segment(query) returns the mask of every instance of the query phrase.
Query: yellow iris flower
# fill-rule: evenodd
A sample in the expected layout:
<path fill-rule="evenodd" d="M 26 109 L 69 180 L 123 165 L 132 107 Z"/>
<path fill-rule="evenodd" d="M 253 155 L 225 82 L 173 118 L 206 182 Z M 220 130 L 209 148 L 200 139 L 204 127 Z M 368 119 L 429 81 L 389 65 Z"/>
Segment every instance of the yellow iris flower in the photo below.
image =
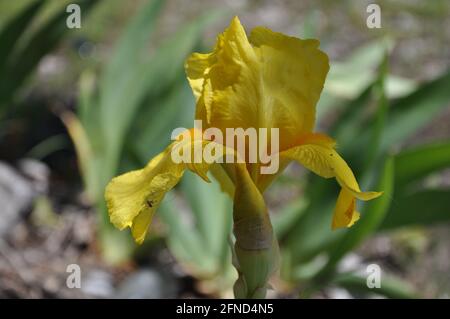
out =
<path fill-rule="evenodd" d="M 291 162 L 295 161 L 324 178 L 335 178 L 341 187 L 332 222 L 332 228 L 349 227 L 358 220 L 359 214 L 355 209 L 356 199 L 369 200 L 380 196 L 380 192 L 362 192 L 350 168 L 336 151 L 334 140 L 326 135 L 313 132 L 315 121 L 315 106 L 319 99 L 329 67 L 328 55 L 318 49 L 318 40 L 303 40 L 277 33 L 263 27 L 257 27 L 247 36 L 239 20 L 236 16 L 228 27 L 218 38 L 214 50 L 208 54 L 194 53 L 188 58 L 185 65 L 188 80 L 196 98 L 196 119 L 201 120 L 206 127 L 216 127 L 225 134 L 226 128 L 278 128 L 280 168 L 277 174 L 267 175 L 259 174 L 259 163 L 247 163 L 241 164 L 175 163 L 170 156 L 174 147 L 191 148 L 197 143 L 203 148 L 214 141 L 195 138 L 174 141 L 161 153 L 152 159 L 144 168 L 115 177 L 107 186 L 105 195 L 111 222 L 119 229 L 130 227 L 135 241 L 142 244 L 153 216 L 166 193 L 178 183 L 186 169 L 190 169 L 208 181 L 207 172 L 211 171 L 221 185 L 235 199 L 235 228 L 239 218 L 258 210 L 266 210 L 261 195 L 278 174 Z M 271 245 L 256 234 L 253 238 L 259 246 Z M 269 222 L 259 222 L 258 228 L 271 227 Z M 226 149 L 226 152 L 239 156 L 235 150 Z M 253 208 L 249 208 L 249 201 L 253 202 Z M 242 247 L 246 246 L 244 237 Z"/>

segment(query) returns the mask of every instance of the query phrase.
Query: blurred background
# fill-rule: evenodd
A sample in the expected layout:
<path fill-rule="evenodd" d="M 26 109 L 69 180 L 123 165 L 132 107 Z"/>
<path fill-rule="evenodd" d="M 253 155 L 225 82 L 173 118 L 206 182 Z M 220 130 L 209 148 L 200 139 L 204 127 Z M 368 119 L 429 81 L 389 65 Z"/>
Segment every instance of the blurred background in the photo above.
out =
<path fill-rule="evenodd" d="M 195 104 L 183 71 L 184 59 L 193 51 L 208 52 L 214 43 L 215 36 L 227 26 L 232 16 L 238 15 L 248 32 L 258 24 L 298 37 L 319 39 L 323 50 L 330 56 L 331 68 L 318 108 L 317 130 L 326 132 L 337 140 L 339 151 L 353 169 L 363 189 L 384 190 L 383 198 L 360 205 L 361 219 L 353 228 L 331 232 L 330 225 L 338 190 L 336 183 L 310 174 L 297 165 L 291 165 L 265 194 L 281 249 L 282 261 L 279 278 L 274 280 L 270 298 L 450 298 L 450 2 L 446 0 L 422 1 L 380 0 L 382 29 L 369 29 L 366 24 L 368 1 L 210 0 L 183 1 L 179 0 L 81 1 L 0 0 L 0 298 L 163 298 L 232 297 L 231 287 L 237 275 L 232 267 L 228 240 L 231 229 L 231 203 L 215 183 L 211 186 L 190 174 L 165 198 L 144 244 L 136 247 L 128 231 L 119 232 L 109 224 L 103 197 L 104 187 L 111 177 L 142 166 L 169 143 L 172 129 L 181 126 L 192 127 Z M 81 29 L 69 29 L 66 25 L 68 3 L 78 3 L 81 8 Z M 372 290 L 366 285 L 367 265 L 377 264 L 382 269 L 381 288 Z M 66 283 L 70 263 L 81 267 L 81 288 L 68 288 Z"/>

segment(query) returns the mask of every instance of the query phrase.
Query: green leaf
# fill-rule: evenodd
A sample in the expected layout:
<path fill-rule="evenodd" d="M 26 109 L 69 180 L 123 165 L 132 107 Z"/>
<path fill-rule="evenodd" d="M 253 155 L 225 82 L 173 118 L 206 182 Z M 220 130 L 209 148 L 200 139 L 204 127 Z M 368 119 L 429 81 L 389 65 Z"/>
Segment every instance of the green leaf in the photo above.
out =
<path fill-rule="evenodd" d="M 386 79 L 388 72 L 388 56 L 386 51 L 383 62 L 381 64 L 378 77 L 377 82 L 374 88 L 377 96 L 377 109 L 375 113 L 374 123 L 371 128 L 372 132 L 372 136 L 370 142 L 370 146 L 366 152 L 365 161 L 365 169 L 363 170 L 363 174 L 370 172 L 372 169 L 374 164 L 378 157 L 378 153 L 381 141 L 383 140 L 383 137 L 386 119 L 388 111 L 388 103 L 386 95 Z"/>
<path fill-rule="evenodd" d="M 367 278 L 347 273 L 345 274 L 341 274 L 337 276 L 333 279 L 332 283 L 344 288 L 354 293 L 361 293 L 376 294 L 384 296 L 388 298 L 399 299 L 414 299 L 418 297 L 416 293 L 412 287 L 407 283 L 395 277 L 389 276 L 383 274 L 381 278 L 381 288 L 369 288 L 367 284 Z"/>
<path fill-rule="evenodd" d="M 324 90 L 335 95 L 354 99 L 366 87 L 377 77 L 376 70 L 377 66 L 381 64 L 386 51 L 390 51 L 393 45 L 392 41 L 385 39 L 372 42 L 359 48 L 348 57 L 345 62 L 332 62 L 329 74 L 325 84 Z M 364 69 L 364 73 L 360 71 Z"/>
<path fill-rule="evenodd" d="M 218 183 L 207 183 L 192 173 L 188 173 L 183 177 L 182 186 L 182 191 L 189 203 L 196 222 L 196 229 L 203 239 L 203 247 L 213 254 L 220 253 L 223 248 L 228 249 L 227 240 L 231 230 L 232 214 L 232 206 L 230 198 L 226 194 L 221 192 Z"/>
<path fill-rule="evenodd" d="M 337 121 L 333 125 L 331 129 L 331 135 L 335 136 L 339 141 L 342 140 L 346 141 L 347 137 L 352 137 L 356 135 L 364 113 L 365 107 L 370 100 L 374 86 L 376 85 L 376 81 L 374 81 L 365 88 L 358 97 L 350 101 L 344 105 L 342 113 Z"/>
<path fill-rule="evenodd" d="M 103 142 L 107 147 L 106 151 L 105 176 L 116 172 L 123 141 L 126 132 L 147 90 L 151 83 L 145 82 L 145 72 L 152 72 L 148 68 L 148 59 L 143 59 L 144 50 L 153 31 L 161 8 L 162 0 L 149 1 L 132 20 L 119 40 L 113 56 L 104 73 L 100 83 L 100 124 L 102 131 Z"/>
<path fill-rule="evenodd" d="M 388 230 L 406 226 L 418 225 L 423 226 L 446 222 L 446 223 L 450 222 L 450 189 L 443 190 L 430 190 L 420 191 L 399 197 L 395 197 L 389 211 L 380 227 L 380 230 Z"/>
<path fill-rule="evenodd" d="M 289 230 L 292 224 L 304 213 L 307 206 L 307 201 L 304 197 L 294 201 L 290 203 L 285 207 L 277 214 L 273 216 L 273 220 L 272 220 L 274 231 L 276 234 L 277 238 L 283 238 Z"/>
<path fill-rule="evenodd" d="M 397 187 L 401 187 L 416 180 L 420 179 L 433 172 L 450 166 L 450 142 L 442 142 L 440 143 L 434 143 L 401 152 L 395 158 L 395 175 L 396 175 L 395 179 Z"/>
<path fill-rule="evenodd" d="M 176 209 L 173 201 L 165 201 L 161 207 L 159 215 L 168 228 L 167 240 L 171 250 L 181 264 L 186 265 L 195 275 L 204 279 L 216 276 L 222 276 L 230 271 L 231 267 L 230 257 L 230 250 L 227 239 L 231 231 L 231 202 L 226 196 L 220 192 L 218 185 L 206 183 L 192 173 L 188 173 L 183 177 L 182 186 L 183 193 L 186 197 L 188 210 L 182 211 Z M 186 220 L 192 220 L 191 224 Z"/>
<path fill-rule="evenodd" d="M 449 105 L 450 101 L 450 71 L 442 76 L 419 87 L 416 91 L 409 95 L 394 102 L 391 106 L 391 113 L 386 126 L 385 137 L 381 149 L 385 151 L 397 143 L 401 142 L 422 127 L 430 122 L 442 110 Z"/>
<path fill-rule="evenodd" d="M 279 238 L 280 245 L 289 251 L 293 265 L 292 267 L 300 263 L 305 263 L 322 251 L 336 239 L 341 234 L 331 231 L 331 224 L 333 208 L 339 191 L 337 185 L 332 181 L 323 179 L 315 176 L 311 176 L 310 186 L 305 189 L 304 197 L 309 201 L 304 213 L 300 214 L 293 224 L 288 230 L 284 237 Z M 329 195 L 334 192 L 334 197 Z"/>
<path fill-rule="evenodd" d="M 185 195 L 184 210 L 176 208 L 174 201 L 170 200 L 164 202 L 158 215 L 167 226 L 168 232 L 166 237 L 170 249 L 181 265 L 185 266 L 188 272 L 201 279 L 209 281 L 209 287 L 214 291 L 227 289 L 231 287 L 235 279 L 235 274 L 231 262 L 231 250 L 228 242 L 232 226 L 232 203 L 230 198 L 225 194 L 221 192 L 218 183 L 207 183 L 191 172 L 186 172 L 181 183 L 181 193 Z"/>
<path fill-rule="evenodd" d="M 208 256 L 207 252 L 203 249 L 202 240 L 198 233 L 194 231 L 184 222 L 180 211 L 175 208 L 174 204 L 166 201 L 158 208 L 158 215 L 163 222 L 168 226 L 167 240 L 170 248 L 176 257 L 184 263 L 196 269 L 196 272 L 203 273 L 209 273 L 215 266 Z"/>
<path fill-rule="evenodd" d="M 32 147 L 27 153 L 24 157 L 28 157 L 35 158 L 41 160 L 53 153 L 60 150 L 67 148 L 69 143 L 66 134 L 58 134 L 47 138 Z"/>
<path fill-rule="evenodd" d="M 139 165 L 144 165 L 150 158 L 154 156 L 166 147 L 171 141 L 171 134 L 174 128 L 181 127 L 185 127 L 190 128 L 193 124 L 193 115 L 195 111 L 195 101 L 191 90 L 184 76 L 180 73 L 179 78 L 167 92 L 163 92 L 163 96 L 152 98 L 144 104 L 139 113 L 139 117 L 134 122 L 130 132 L 130 138 L 133 142 L 132 148 L 139 160 Z"/>
<path fill-rule="evenodd" d="M 102 252 L 102 256 L 105 262 L 111 264 L 116 265 L 124 262 L 128 260 L 133 250 L 136 246 L 132 239 L 132 237 L 129 230 L 120 231 L 110 223 L 105 202 L 99 200 L 96 207 L 98 214 L 99 222 L 98 226 L 99 230 L 98 234 L 98 238 Z"/>
<path fill-rule="evenodd" d="M 34 70 L 41 58 L 49 52 L 54 49 L 63 37 L 69 30 L 66 25 L 67 12 L 61 11 L 52 18 L 32 35 L 29 40 L 24 46 L 20 48 L 19 52 L 14 51 L 14 56 L 9 59 L 3 71 L 3 76 L 7 78 L 7 81 L 0 81 L 0 104 L 10 100 L 17 89 L 21 86 L 24 81 Z M 83 13 L 87 14 L 90 10 L 99 0 L 93 0 L 91 1 L 82 1 L 78 2 Z"/>
<path fill-rule="evenodd" d="M 33 20 L 34 16 L 38 13 L 40 8 L 44 1 L 34 1 L 19 14 L 15 17 L 1 30 L 0 37 L 0 77 L 3 77 L 3 71 L 5 66 L 17 44 L 18 40 L 24 31 Z M 2 82 L 3 81 L 7 80 L 2 78 Z"/>
<path fill-rule="evenodd" d="M 77 156 L 79 169 L 83 178 L 84 185 L 91 200 L 98 202 L 103 196 L 103 190 L 98 186 L 97 169 L 96 165 L 98 160 L 95 156 L 91 142 L 83 125 L 75 115 L 68 111 L 67 111 L 61 115 L 61 117 L 74 145 Z"/>
<path fill-rule="evenodd" d="M 413 80 L 396 76 L 391 74 L 389 74 L 386 79 L 386 94 L 388 97 L 393 99 L 402 97 L 412 93 L 417 87 L 417 83 Z"/>
<path fill-rule="evenodd" d="M 153 32 L 163 4 L 164 0 L 149 1 L 147 5 L 139 9 L 138 13 L 127 26 L 125 30 L 121 35 L 116 46 L 110 62 L 108 63 L 101 82 L 101 89 L 105 99 L 108 100 L 118 96 L 121 92 L 114 92 L 119 88 L 126 87 L 127 83 L 132 77 L 139 67 L 140 63 L 144 62 L 144 50 L 148 45 L 149 38 Z"/>
<path fill-rule="evenodd" d="M 447 89 L 450 85 L 450 71 L 442 76 L 430 82 L 424 84 L 411 94 L 405 97 L 399 99 L 390 104 L 388 117 L 383 132 L 383 137 L 377 153 L 383 154 L 397 148 L 415 133 L 433 120 L 450 102 L 450 90 Z M 361 150 L 366 149 L 370 144 L 371 138 L 371 130 L 367 130 L 367 127 L 371 127 L 373 122 L 372 117 L 367 117 L 363 122 L 358 124 L 354 130 L 343 139 L 340 135 L 337 138 L 340 148 L 346 159 L 352 163 L 352 168 L 357 172 L 365 166 L 364 159 L 361 155 Z"/>
<path fill-rule="evenodd" d="M 88 135 L 91 140 L 91 144 L 95 147 L 99 147 L 101 142 L 101 131 L 98 124 L 99 118 L 99 110 L 96 98 L 95 91 L 95 77 L 94 73 L 90 70 L 86 70 L 81 74 L 79 82 L 79 86 L 78 105 L 77 109 L 78 115 L 85 128 Z"/>

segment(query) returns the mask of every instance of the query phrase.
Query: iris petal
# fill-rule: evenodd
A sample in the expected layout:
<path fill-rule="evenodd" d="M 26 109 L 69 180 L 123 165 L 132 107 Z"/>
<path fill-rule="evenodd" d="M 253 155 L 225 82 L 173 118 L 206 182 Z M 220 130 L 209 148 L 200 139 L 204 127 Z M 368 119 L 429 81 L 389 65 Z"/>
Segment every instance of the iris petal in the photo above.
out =
<path fill-rule="evenodd" d="M 280 158 L 287 158 L 297 161 L 302 165 L 316 174 L 325 178 L 330 178 L 335 177 L 342 189 L 335 212 L 336 221 L 333 222 L 333 226 L 339 227 L 351 225 L 356 220 L 356 216 L 359 216 L 355 210 L 354 206 L 351 210 L 351 217 L 345 218 L 344 213 L 348 212 L 351 202 L 353 206 L 355 197 L 361 200 L 371 200 L 383 194 L 379 192 L 362 192 L 352 171 L 345 161 L 334 149 L 334 141 L 325 135 L 321 134 L 309 134 L 298 139 L 301 143 L 280 153 Z M 341 221 L 346 219 L 346 222 Z M 353 202 L 349 200 L 352 198 Z"/>
<path fill-rule="evenodd" d="M 332 229 L 340 228 L 345 227 L 350 227 L 359 219 L 360 215 L 356 210 L 356 200 L 354 196 L 344 188 L 342 188 L 339 194 L 335 209 L 333 216 L 332 225 Z"/>
<path fill-rule="evenodd" d="M 152 159 L 145 168 L 127 173 L 114 178 L 106 187 L 105 196 L 111 221 L 117 228 L 122 230 L 127 227 L 132 227 L 133 236 L 138 243 L 141 243 L 145 236 L 146 231 L 150 222 L 151 218 L 163 199 L 165 194 L 176 185 L 181 178 L 184 172 L 184 165 L 180 164 L 175 164 L 171 159 L 170 154 L 171 146 L 164 151 Z"/>
<path fill-rule="evenodd" d="M 186 65 L 186 72 L 193 91 L 197 98 L 196 118 L 203 120 L 208 127 L 217 127 L 225 134 L 226 128 L 240 127 L 244 128 L 278 128 L 280 133 L 280 149 L 286 148 L 298 136 L 313 130 L 315 118 L 315 107 L 321 92 L 329 67 L 327 55 L 318 49 L 319 42 L 315 40 L 303 40 L 277 33 L 261 27 L 255 28 L 248 39 L 245 30 L 236 16 L 226 31 L 219 36 L 214 51 L 208 54 L 195 53 L 188 58 Z"/>
<path fill-rule="evenodd" d="M 233 150 L 224 147 L 222 153 L 217 153 L 211 161 L 205 161 L 201 154 L 207 145 L 214 142 L 202 139 L 202 134 L 195 135 L 193 128 L 187 138 L 181 138 L 169 145 L 163 152 L 156 156 L 142 169 L 129 172 L 112 179 L 106 188 L 105 197 L 111 222 L 120 230 L 130 227 L 135 241 L 140 244 L 144 240 L 153 216 L 163 199 L 166 193 L 176 186 L 186 169 L 191 170 L 209 183 L 207 173 L 211 167 L 216 166 L 213 171 L 220 172 L 221 166 L 217 164 L 216 159 L 225 155 L 230 152 L 234 154 Z M 182 154 L 189 151 L 190 158 L 188 162 L 175 162 L 172 157 L 173 153 Z M 235 191 L 229 176 L 227 183 L 221 186 L 229 190 L 230 195 Z M 196 155 L 200 155 L 198 163 L 194 160 Z M 223 183 L 227 175 L 222 172 Z M 245 169 L 245 164 L 241 164 L 241 169 Z"/>

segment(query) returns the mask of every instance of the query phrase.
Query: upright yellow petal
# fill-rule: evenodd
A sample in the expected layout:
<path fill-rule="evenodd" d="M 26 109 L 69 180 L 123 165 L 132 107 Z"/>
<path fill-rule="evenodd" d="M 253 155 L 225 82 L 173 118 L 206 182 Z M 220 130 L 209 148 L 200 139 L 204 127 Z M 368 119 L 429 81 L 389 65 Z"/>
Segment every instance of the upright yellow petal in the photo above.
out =
<path fill-rule="evenodd" d="M 228 28 L 218 38 L 214 51 L 208 54 L 195 53 L 187 59 L 186 70 L 190 84 L 197 99 L 196 119 L 202 119 L 206 126 L 220 128 L 225 135 L 225 128 L 278 128 L 280 132 L 280 149 L 285 149 L 299 135 L 313 130 L 315 117 L 315 106 L 319 98 L 329 66 L 327 55 L 318 49 L 319 42 L 315 40 L 302 40 L 273 32 L 265 28 L 255 28 L 248 39 L 239 19 L 235 17 Z"/>
<path fill-rule="evenodd" d="M 267 127 L 278 127 L 280 131 L 280 149 L 283 149 L 297 137 L 313 130 L 315 122 L 315 108 L 320 96 L 329 67 L 328 55 L 318 49 L 319 41 L 315 40 L 303 40 L 272 31 L 263 27 L 258 27 L 252 30 L 249 40 L 253 45 L 258 56 L 259 64 L 260 91 L 263 97 L 262 106 Z"/>
<path fill-rule="evenodd" d="M 213 53 L 208 54 L 194 53 L 185 61 L 185 68 L 188 80 L 191 87 L 196 100 L 198 100 L 202 93 L 203 86 L 204 82 L 204 78 L 212 64 L 216 61 L 215 56 Z"/>
<path fill-rule="evenodd" d="M 197 109 L 196 118 L 203 120 L 208 127 L 218 127 L 224 134 L 227 127 L 258 127 L 258 121 L 255 115 L 258 109 L 257 86 L 257 62 L 255 53 L 248 40 L 245 31 L 237 17 L 235 17 L 226 31 L 218 38 L 218 42 L 212 61 L 214 62 L 207 71 L 202 90 L 202 94 L 197 104 Z"/>

